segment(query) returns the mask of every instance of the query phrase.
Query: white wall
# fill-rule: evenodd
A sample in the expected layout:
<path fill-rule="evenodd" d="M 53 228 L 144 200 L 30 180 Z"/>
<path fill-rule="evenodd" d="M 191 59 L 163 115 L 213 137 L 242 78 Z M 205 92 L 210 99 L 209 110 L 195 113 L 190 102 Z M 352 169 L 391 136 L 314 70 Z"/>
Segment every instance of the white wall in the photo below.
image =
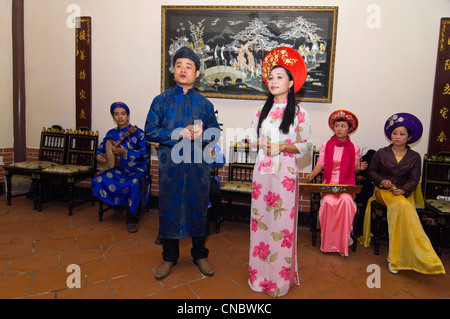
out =
<path fill-rule="evenodd" d="M 108 112 L 109 106 L 113 101 L 123 101 L 131 107 L 131 122 L 143 127 L 150 103 L 154 97 L 160 93 L 161 70 L 161 5 L 212 5 L 210 1 L 154 0 L 25 0 L 25 22 L 27 129 L 27 146 L 37 148 L 39 144 L 39 133 L 42 128 L 57 124 L 69 129 L 75 127 L 74 30 L 67 27 L 67 20 L 73 12 L 65 12 L 69 4 L 79 4 L 81 15 L 92 16 L 93 90 L 92 126 L 102 136 L 114 125 Z M 313 139 L 315 145 L 319 146 L 333 134 L 327 125 L 328 114 L 339 108 L 351 110 L 358 116 L 361 125 L 352 138 L 360 147 L 377 149 L 388 144 L 383 132 L 383 125 L 388 116 L 397 112 L 410 112 L 419 117 L 424 125 L 424 137 L 413 147 L 422 155 L 426 153 L 427 147 L 440 18 L 450 14 L 450 1 L 446 0 L 377 0 L 327 0 L 305 1 L 279 0 L 277 6 L 339 6 L 333 96 L 333 103 L 301 103 L 312 119 Z M 224 128 L 248 128 L 254 111 L 263 101 L 220 99 L 211 99 L 217 109 Z M 376 4 L 380 10 L 381 23 L 380 28 L 368 28 L 367 21 L 370 15 L 367 11 L 369 4 Z M 213 5 L 274 5 L 273 0 L 244 1 L 215 2 Z M 9 1 L 0 0 L 1 17 L 6 16 L 2 10 L 9 7 Z M 309 160 L 300 162 L 305 171 L 309 171 Z M 1 47 L 0 58 L 8 58 L 8 53 Z M 0 138 L 0 144 L 12 144 L 10 139 Z M 0 91 L 5 92 L 3 78 L 0 78 Z M 1 132 L 8 128 L 0 127 Z"/>
<path fill-rule="evenodd" d="M 0 37 L 1 41 L 0 52 L 0 111 L 2 115 L 2 125 L 0 125 L 0 148 L 8 148 L 13 147 L 13 111 L 12 106 L 13 102 L 12 95 L 12 39 L 11 12 L 12 8 L 10 0 L 0 0 Z"/>

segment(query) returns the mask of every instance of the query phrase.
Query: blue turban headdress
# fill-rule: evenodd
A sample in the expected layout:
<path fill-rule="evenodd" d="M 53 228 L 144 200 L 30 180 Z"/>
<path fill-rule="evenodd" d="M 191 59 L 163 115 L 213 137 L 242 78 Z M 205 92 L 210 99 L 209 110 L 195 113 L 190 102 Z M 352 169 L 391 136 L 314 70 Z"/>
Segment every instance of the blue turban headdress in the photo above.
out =
<path fill-rule="evenodd" d="M 129 108 L 125 103 L 121 102 L 115 102 L 111 104 L 110 111 L 111 115 L 114 115 L 114 110 L 119 107 L 125 109 L 128 115 L 130 114 L 130 112 Z"/>
<path fill-rule="evenodd" d="M 173 58 L 173 62 L 175 65 L 176 60 L 180 58 L 185 58 L 189 59 L 193 61 L 196 67 L 196 71 L 200 69 L 200 61 L 197 55 L 192 50 L 187 47 L 181 47 L 175 54 Z"/>

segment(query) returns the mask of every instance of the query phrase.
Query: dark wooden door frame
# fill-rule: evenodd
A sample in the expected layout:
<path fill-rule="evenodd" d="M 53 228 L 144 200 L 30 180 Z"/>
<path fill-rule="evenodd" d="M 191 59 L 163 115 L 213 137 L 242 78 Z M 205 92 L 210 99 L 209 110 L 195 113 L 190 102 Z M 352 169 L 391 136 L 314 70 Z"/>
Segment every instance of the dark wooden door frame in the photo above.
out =
<path fill-rule="evenodd" d="M 25 96 L 25 70 L 24 47 L 24 0 L 12 0 L 12 41 L 13 75 L 13 117 L 14 158 L 14 162 L 26 161 L 26 130 L 25 113 L 26 109 Z"/>

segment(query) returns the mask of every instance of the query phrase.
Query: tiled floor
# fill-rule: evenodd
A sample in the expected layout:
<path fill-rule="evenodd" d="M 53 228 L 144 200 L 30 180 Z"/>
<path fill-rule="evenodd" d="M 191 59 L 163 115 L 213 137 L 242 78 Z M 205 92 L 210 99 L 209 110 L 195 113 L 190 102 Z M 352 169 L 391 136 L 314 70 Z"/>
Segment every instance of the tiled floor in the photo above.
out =
<path fill-rule="evenodd" d="M 161 246 L 154 244 L 158 226 L 157 211 L 151 210 L 142 217 L 136 234 L 127 233 L 124 215 L 120 221 L 112 221 L 110 211 L 106 212 L 104 221 L 99 223 L 97 215 L 98 205 L 85 204 L 75 207 L 73 216 L 68 216 L 66 204 L 57 202 L 44 203 L 42 212 L 34 211 L 30 200 L 22 196 L 13 198 L 13 206 L 7 206 L 5 196 L 0 196 L 0 298 L 46 298 L 50 299 L 79 298 L 162 298 L 201 299 L 205 298 L 272 299 L 268 295 L 253 292 L 247 284 L 248 272 L 249 228 L 247 224 L 224 222 L 220 232 L 209 237 L 207 245 L 210 251 L 209 259 L 215 268 L 215 276 L 204 277 L 190 259 L 190 239 L 181 241 L 181 258 L 169 276 L 161 281 L 154 279 L 155 268 L 162 261 Z M 404 271 L 394 276 L 388 271 L 386 262 L 387 242 L 382 242 L 379 256 L 374 255 L 373 249 L 360 246 L 345 259 L 337 254 L 324 254 L 319 251 L 320 238 L 317 246 L 312 247 L 309 229 L 301 227 L 298 233 L 299 273 L 302 285 L 294 287 L 284 298 L 329 298 L 333 299 L 374 298 L 450 298 L 450 275 L 425 276 L 411 271 Z M 381 271 L 381 288 L 367 288 L 367 279 L 372 273 L 367 272 L 367 267 L 372 264 L 379 264 Z M 81 288 L 67 288 L 67 278 L 76 272 L 66 270 L 69 264 L 79 265 L 81 273 Z M 443 248 L 442 260 L 446 269 L 450 271 L 450 248 Z"/>

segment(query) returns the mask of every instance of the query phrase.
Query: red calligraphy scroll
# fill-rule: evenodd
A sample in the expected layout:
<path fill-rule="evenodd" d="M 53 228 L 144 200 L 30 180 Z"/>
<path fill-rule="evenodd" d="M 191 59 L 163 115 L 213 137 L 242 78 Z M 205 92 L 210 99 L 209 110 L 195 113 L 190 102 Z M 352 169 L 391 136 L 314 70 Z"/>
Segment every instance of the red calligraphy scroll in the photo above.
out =
<path fill-rule="evenodd" d="M 427 153 L 430 155 L 435 155 L 443 151 L 450 151 L 450 66 L 450 18 L 442 18 L 440 23 L 438 48 L 437 57 L 433 99 L 428 147 Z"/>
<path fill-rule="evenodd" d="M 75 39 L 76 43 L 75 48 L 76 52 L 76 65 L 75 69 L 76 83 L 76 129 L 91 129 L 92 90 L 91 61 L 91 46 L 92 42 L 91 33 L 91 17 L 78 17 L 75 32 Z"/>

